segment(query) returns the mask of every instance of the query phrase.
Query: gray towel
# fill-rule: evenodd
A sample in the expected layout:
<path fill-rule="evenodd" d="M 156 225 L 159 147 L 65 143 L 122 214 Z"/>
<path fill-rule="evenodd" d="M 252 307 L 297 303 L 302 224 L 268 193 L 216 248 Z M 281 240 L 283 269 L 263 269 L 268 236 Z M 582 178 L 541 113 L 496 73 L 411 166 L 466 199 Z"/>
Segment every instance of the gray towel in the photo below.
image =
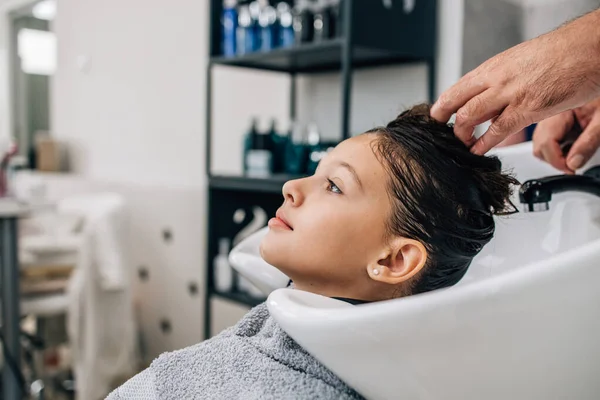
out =
<path fill-rule="evenodd" d="M 285 333 L 269 315 L 266 305 L 261 304 L 250 311 L 237 325 L 206 341 L 179 351 L 164 354 L 155 360 L 149 368 L 109 395 L 108 400 L 158 399 L 162 400 L 199 399 L 241 399 L 245 400 L 290 399 L 362 399 L 362 397 L 311 356 Z"/>

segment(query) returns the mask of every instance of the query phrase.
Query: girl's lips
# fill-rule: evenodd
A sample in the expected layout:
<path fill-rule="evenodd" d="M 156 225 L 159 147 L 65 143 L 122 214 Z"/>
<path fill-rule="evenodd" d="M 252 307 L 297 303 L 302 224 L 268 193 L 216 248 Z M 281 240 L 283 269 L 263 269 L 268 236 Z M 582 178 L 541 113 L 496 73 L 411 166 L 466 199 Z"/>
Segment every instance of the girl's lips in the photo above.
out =
<path fill-rule="evenodd" d="M 280 229 L 287 230 L 291 231 L 292 230 L 290 226 L 285 223 L 282 219 L 275 217 L 268 221 L 268 224 L 269 228 L 274 229 L 278 228 Z"/>
<path fill-rule="evenodd" d="M 283 228 L 287 230 L 294 230 L 291 226 L 287 221 L 281 210 L 278 210 L 275 217 L 270 220 L 269 221 L 268 226 L 271 228 L 280 227 L 278 228 Z"/>

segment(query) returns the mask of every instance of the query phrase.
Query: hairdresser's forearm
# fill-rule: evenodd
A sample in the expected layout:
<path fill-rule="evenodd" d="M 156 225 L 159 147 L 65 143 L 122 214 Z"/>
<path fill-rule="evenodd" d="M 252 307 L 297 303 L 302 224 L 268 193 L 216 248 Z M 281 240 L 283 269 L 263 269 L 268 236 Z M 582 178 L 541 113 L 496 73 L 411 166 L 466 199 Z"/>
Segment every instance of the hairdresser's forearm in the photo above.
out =
<path fill-rule="evenodd" d="M 581 60 L 585 71 L 588 78 L 592 80 L 594 84 L 593 89 L 595 89 L 597 96 L 600 96 L 600 7 L 598 9 L 559 28 L 559 30 L 565 30 L 564 37 L 568 38 L 577 36 L 582 43 L 584 49 L 587 48 L 587 51 L 581 54 Z M 574 31 L 570 34 L 568 30 Z"/>

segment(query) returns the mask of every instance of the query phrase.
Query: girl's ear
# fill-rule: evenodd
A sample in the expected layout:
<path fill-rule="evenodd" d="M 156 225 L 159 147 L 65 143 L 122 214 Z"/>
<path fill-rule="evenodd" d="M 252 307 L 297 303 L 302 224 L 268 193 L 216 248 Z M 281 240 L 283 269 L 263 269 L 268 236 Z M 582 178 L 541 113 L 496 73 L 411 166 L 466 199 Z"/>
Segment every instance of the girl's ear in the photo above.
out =
<path fill-rule="evenodd" d="M 388 248 L 375 260 L 367 266 L 367 272 L 371 279 L 384 283 L 395 285 L 406 281 L 415 276 L 424 267 L 427 260 L 427 251 L 422 243 L 416 240 L 404 238 L 398 238 L 392 242 Z"/>

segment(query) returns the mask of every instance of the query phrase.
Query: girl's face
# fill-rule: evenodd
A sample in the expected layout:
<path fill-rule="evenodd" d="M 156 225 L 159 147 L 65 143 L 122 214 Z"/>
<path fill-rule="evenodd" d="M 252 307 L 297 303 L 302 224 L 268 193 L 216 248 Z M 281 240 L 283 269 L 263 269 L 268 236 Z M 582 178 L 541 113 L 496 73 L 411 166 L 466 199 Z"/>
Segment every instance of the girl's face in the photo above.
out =
<path fill-rule="evenodd" d="M 269 231 L 261 244 L 261 255 L 267 262 L 281 270 L 293 280 L 297 288 L 329 296 L 349 297 L 368 300 L 372 299 L 385 274 L 378 270 L 373 276 L 373 266 L 380 265 L 383 270 L 390 261 L 389 257 L 396 257 L 386 239 L 386 222 L 391 211 L 391 203 L 386 187 L 387 173 L 375 155 L 372 147 L 376 134 L 364 134 L 344 141 L 324 158 L 313 176 L 287 182 L 283 188 L 284 201 L 277 214 L 269 223 Z"/>

